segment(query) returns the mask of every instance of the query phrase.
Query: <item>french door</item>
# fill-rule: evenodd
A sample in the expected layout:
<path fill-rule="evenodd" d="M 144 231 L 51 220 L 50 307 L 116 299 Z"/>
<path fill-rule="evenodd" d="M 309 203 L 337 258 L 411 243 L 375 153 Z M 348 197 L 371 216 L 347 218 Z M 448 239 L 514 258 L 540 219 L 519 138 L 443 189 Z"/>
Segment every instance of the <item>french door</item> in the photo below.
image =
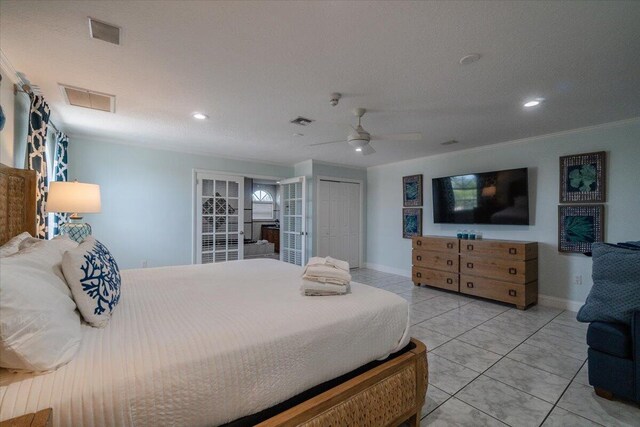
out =
<path fill-rule="evenodd" d="M 207 263 L 222 262 L 243 259 L 243 253 L 244 233 L 243 229 L 244 219 L 244 177 L 197 173 L 196 206 L 196 263 Z"/>
<path fill-rule="evenodd" d="M 282 202 L 280 232 L 281 230 L 280 249 L 280 259 L 285 262 L 301 266 L 306 263 L 306 198 L 305 177 L 299 177 L 280 181 Z"/>

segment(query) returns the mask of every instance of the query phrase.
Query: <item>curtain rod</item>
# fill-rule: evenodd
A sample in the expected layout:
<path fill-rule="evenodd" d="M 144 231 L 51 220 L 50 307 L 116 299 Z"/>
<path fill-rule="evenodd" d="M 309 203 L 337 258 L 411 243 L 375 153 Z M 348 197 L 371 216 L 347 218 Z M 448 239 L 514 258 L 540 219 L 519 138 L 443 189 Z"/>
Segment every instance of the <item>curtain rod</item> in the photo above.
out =
<path fill-rule="evenodd" d="M 31 97 L 35 95 L 31 88 L 28 84 L 23 84 L 21 88 L 16 84 L 14 84 L 14 94 L 18 92 L 24 93 Z M 49 120 L 48 125 L 52 126 L 55 130 L 56 132 L 60 132 L 60 131 L 56 125 L 54 124 L 52 120 Z"/>

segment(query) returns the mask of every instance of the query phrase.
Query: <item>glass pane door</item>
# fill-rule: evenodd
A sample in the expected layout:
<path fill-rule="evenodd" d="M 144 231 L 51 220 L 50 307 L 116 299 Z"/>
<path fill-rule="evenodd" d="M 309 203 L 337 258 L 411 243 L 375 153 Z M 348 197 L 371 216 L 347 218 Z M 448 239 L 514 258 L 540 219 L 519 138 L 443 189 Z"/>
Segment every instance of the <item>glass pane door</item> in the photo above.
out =
<path fill-rule="evenodd" d="M 243 193 L 244 178 L 218 175 L 198 174 L 198 189 L 197 193 L 198 203 L 197 255 L 197 262 L 202 263 L 224 262 L 243 258 L 243 229 L 238 225 L 243 224 L 244 202 Z"/>
<path fill-rule="evenodd" d="M 305 177 L 300 177 L 281 181 L 282 208 L 280 253 L 282 261 L 302 266 L 306 263 L 306 218 L 305 209 L 306 205 L 305 188 Z"/>

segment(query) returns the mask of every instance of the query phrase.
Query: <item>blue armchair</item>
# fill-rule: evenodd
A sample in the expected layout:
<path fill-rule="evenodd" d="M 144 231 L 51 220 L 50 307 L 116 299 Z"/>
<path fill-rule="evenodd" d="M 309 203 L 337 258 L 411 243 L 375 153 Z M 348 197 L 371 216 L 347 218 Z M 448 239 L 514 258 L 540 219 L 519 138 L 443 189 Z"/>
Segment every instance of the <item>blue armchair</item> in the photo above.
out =
<path fill-rule="evenodd" d="M 588 353 L 589 382 L 594 388 L 597 395 L 610 400 L 615 396 L 640 403 L 640 311 L 633 311 L 630 326 L 620 323 L 614 323 L 595 321 L 589 324 L 587 335 Z"/>

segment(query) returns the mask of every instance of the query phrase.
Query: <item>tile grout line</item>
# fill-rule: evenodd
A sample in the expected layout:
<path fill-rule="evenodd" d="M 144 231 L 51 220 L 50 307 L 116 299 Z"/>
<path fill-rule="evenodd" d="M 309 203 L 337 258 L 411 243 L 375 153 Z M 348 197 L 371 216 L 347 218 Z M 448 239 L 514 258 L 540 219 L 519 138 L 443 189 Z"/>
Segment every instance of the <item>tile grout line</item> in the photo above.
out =
<path fill-rule="evenodd" d="M 486 371 L 490 369 L 498 363 L 505 358 L 507 358 L 507 355 L 511 353 L 513 350 L 510 351 L 510 352 L 503 356 L 498 360 L 482 372 L 475 378 L 455 393 L 453 396 L 457 396 L 463 389 L 467 387 L 474 382 L 483 375 Z M 534 334 L 548 324 L 558 316 L 567 310 L 563 310 L 548 321 L 538 329 L 531 334 L 523 340 L 520 343 L 516 348 L 520 346 L 522 344 Z M 540 425 L 545 421 L 548 416 L 555 407 L 555 404 L 552 404 L 552 408 L 549 411 L 545 416 L 545 417 Z M 485 412 L 478 408 L 461 399 L 458 399 L 465 403 L 486 414 L 486 412 Z M 543 401 L 543 402 L 550 403 L 545 401 L 544 400 L 530 394 L 530 393 L 525 392 L 523 393 L 527 394 Z M 520 390 L 514 387 L 507 384 L 504 385 L 508 385 L 507 386 L 519 391 L 524 392 Z M 504 421 L 500 420 L 497 420 L 507 425 L 511 425 Z M 494 379 L 490 377 L 486 377 L 499 382 L 503 384 L 502 382 Z M 561 395 L 558 399 L 558 401 L 563 396 Z M 494 318 L 498 316 L 503 313 L 500 313 L 500 314 L 494 317 Z M 475 346 L 479 349 L 480 347 Z M 491 416 L 492 415 L 488 414 L 487 415 Z M 454 363 L 456 362 L 450 361 Z M 492 319 L 487 320 L 488 321 Z M 485 323 L 487 322 L 482 322 Z M 472 345 L 474 344 L 469 344 Z"/>
<path fill-rule="evenodd" d="M 569 388 L 575 381 L 580 371 L 588 361 L 585 360 L 577 371 L 572 377 L 563 391 L 554 403 L 546 400 L 487 375 L 485 373 L 505 358 L 559 377 L 565 379 L 569 379 L 556 374 L 526 363 L 508 357 L 513 351 L 547 326 L 568 310 L 563 310 L 548 320 L 533 332 L 520 341 L 519 344 L 506 354 L 502 355 L 467 342 L 460 340 L 458 341 L 474 347 L 500 356 L 500 358 L 483 371 L 479 372 L 439 354 L 435 353 L 435 355 L 455 364 L 479 374 L 461 389 L 452 394 L 430 412 L 420 419 L 423 420 L 454 397 L 461 402 L 502 423 L 509 425 L 505 422 L 457 397 L 461 391 L 483 376 L 487 378 L 519 391 L 544 402 L 553 405 L 540 423 L 541 426 L 545 422 L 556 407 L 558 407 L 570 413 L 599 425 L 601 424 L 592 420 L 558 406 L 558 403 L 565 394 Z M 434 348 L 433 350 L 446 344 L 454 340 L 488 322 L 513 309 L 514 308 L 510 308 L 482 322 L 468 330 L 459 334 L 454 337 L 450 337 L 446 335 L 423 326 L 421 328 L 447 336 L 450 340 Z M 410 326 L 418 326 L 422 323 L 461 308 L 476 301 L 484 301 L 480 299 L 470 299 L 470 301 Z M 414 302 L 408 302 L 410 306 L 421 302 L 440 297 L 434 296 L 423 300 Z M 579 343 L 577 340 L 569 339 L 551 334 L 553 337 Z M 533 347 L 544 350 L 548 350 L 533 344 L 527 344 Z M 564 357 L 576 360 L 581 360 L 570 356 L 562 355 Z M 568 327 L 574 329 L 571 325 L 557 324 L 560 326 Z M 442 296 L 449 295 L 445 291 Z M 397 294 L 402 292 L 389 291 Z M 437 388 L 434 384 L 428 385 Z M 446 391 L 442 390 L 444 393 L 448 394 Z"/>
<path fill-rule="evenodd" d="M 558 404 L 567 391 L 574 382 L 577 376 L 584 365 L 588 363 L 588 359 L 584 361 L 580 368 L 569 382 L 554 404 L 551 410 L 545 417 L 541 425 L 545 422 L 553 410 L 557 407 L 577 416 L 581 418 L 585 419 L 598 425 L 602 426 L 602 424 L 591 419 L 580 415 L 566 409 L 558 406 Z"/>

